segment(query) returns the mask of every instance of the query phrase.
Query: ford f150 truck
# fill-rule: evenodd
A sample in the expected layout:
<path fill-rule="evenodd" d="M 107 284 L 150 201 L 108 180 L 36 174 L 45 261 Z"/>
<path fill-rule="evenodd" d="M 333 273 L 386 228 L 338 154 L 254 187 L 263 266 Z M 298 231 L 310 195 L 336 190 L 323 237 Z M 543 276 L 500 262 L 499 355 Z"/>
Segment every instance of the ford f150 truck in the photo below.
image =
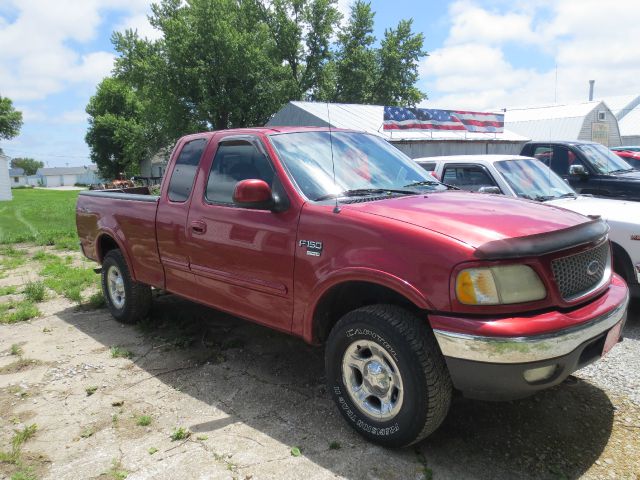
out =
<path fill-rule="evenodd" d="M 640 172 L 624 160 L 599 143 L 582 141 L 534 141 L 524 145 L 519 155 L 537 158 L 566 180 L 576 192 L 583 194 L 591 194 L 597 196 L 636 201 L 640 201 Z"/>
<path fill-rule="evenodd" d="M 454 389 L 472 398 L 499 399 L 519 398 L 559 383 L 577 369 L 599 358 L 620 340 L 628 303 L 628 287 L 612 272 L 607 223 L 568 211 L 527 201 L 448 190 L 398 150 L 376 136 L 350 131 L 284 127 L 219 131 L 186 136 L 177 142 L 158 196 L 121 192 L 82 191 L 77 204 L 77 226 L 83 254 L 101 264 L 102 285 L 112 316 L 123 322 L 133 322 L 148 314 L 152 288 L 161 289 L 324 346 L 328 389 L 347 422 L 366 438 L 387 446 L 406 446 L 430 435 L 446 417 Z"/>

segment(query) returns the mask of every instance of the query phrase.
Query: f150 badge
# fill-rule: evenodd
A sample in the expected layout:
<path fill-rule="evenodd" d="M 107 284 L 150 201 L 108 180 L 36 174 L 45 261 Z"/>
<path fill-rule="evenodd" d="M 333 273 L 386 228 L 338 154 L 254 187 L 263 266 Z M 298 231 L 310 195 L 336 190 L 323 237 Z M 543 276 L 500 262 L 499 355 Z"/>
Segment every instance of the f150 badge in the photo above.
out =
<path fill-rule="evenodd" d="M 318 257 L 322 255 L 321 254 L 323 249 L 323 242 L 319 241 L 303 240 L 299 240 L 299 247 L 306 247 L 306 254 L 310 256 L 314 256 Z"/>

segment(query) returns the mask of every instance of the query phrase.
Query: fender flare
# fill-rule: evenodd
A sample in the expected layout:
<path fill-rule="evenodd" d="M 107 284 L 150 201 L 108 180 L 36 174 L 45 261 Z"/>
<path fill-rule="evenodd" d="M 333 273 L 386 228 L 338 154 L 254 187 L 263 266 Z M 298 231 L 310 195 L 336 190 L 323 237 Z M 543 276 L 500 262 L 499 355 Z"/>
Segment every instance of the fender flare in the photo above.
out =
<path fill-rule="evenodd" d="M 101 265 L 104 258 L 103 252 L 101 252 L 99 246 L 102 239 L 104 236 L 111 238 L 116 244 L 123 255 L 127 264 L 131 277 L 135 282 L 137 279 L 134 266 L 131 260 L 128 250 L 125 248 L 126 240 L 111 229 L 102 227 L 96 237 L 95 244 L 96 255 Z"/>
<path fill-rule="evenodd" d="M 425 310 L 434 310 L 433 306 L 418 289 L 408 282 L 390 273 L 372 268 L 364 267 L 353 267 L 338 270 L 334 272 L 329 276 L 325 278 L 318 284 L 314 286 L 312 295 L 307 303 L 307 308 L 305 309 L 303 321 L 303 337 L 308 342 L 313 342 L 314 322 L 314 315 L 321 300 L 332 288 L 342 283 L 351 282 L 364 282 L 376 284 L 394 291 L 407 299 L 419 308 Z"/>

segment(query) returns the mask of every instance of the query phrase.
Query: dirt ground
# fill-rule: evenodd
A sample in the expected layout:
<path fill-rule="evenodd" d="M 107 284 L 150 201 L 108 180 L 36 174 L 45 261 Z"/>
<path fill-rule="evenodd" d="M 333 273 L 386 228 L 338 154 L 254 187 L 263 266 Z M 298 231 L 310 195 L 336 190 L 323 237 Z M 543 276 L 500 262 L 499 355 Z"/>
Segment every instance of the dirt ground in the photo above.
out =
<path fill-rule="evenodd" d="M 39 306 L 44 316 L 25 322 L 0 326 L 0 451 L 8 451 L 15 432 L 35 423 L 36 434 L 23 444 L 20 467 L 35 478 L 58 479 L 122 478 L 135 479 L 342 479 L 485 479 L 640 478 L 640 403 L 615 388 L 608 389 L 598 378 L 580 379 L 580 372 L 560 386 L 519 402 L 491 403 L 456 398 L 446 422 L 434 435 L 414 448 L 393 451 L 367 443 L 347 426 L 324 389 L 323 350 L 305 345 L 302 341 L 167 295 L 156 296 L 150 319 L 138 326 L 123 326 L 114 321 L 105 309 L 87 309 L 53 294 Z M 640 310 L 636 309 L 628 322 L 625 342 L 640 342 Z M 10 479 L 20 466 L 0 461 L 0 479 Z M 616 355 L 629 354 L 618 345 L 602 365 L 626 361 Z M 640 385 L 637 369 L 627 385 Z M 12 345 L 19 346 L 23 353 L 12 355 Z"/>

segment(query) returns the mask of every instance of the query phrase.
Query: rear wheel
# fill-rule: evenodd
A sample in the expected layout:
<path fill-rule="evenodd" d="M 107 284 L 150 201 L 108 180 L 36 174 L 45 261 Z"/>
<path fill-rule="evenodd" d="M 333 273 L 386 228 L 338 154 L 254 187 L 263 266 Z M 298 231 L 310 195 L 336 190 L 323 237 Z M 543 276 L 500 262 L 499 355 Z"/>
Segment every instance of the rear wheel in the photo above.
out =
<path fill-rule="evenodd" d="M 132 279 L 126 262 L 120 250 L 115 249 L 108 252 L 105 256 L 102 265 L 102 289 L 110 312 L 115 319 L 123 323 L 133 324 L 146 316 L 151 306 L 151 287 L 137 282 Z"/>
<path fill-rule="evenodd" d="M 345 315 L 332 330 L 326 345 L 325 362 L 329 389 L 340 411 L 351 426 L 369 440 L 386 446 L 397 447 L 406 446 L 421 440 L 437 429 L 447 415 L 452 395 L 452 384 L 442 355 L 435 339 L 425 322 L 407 310 L 393 305 L 373 305 L 360 308 Z"/>

